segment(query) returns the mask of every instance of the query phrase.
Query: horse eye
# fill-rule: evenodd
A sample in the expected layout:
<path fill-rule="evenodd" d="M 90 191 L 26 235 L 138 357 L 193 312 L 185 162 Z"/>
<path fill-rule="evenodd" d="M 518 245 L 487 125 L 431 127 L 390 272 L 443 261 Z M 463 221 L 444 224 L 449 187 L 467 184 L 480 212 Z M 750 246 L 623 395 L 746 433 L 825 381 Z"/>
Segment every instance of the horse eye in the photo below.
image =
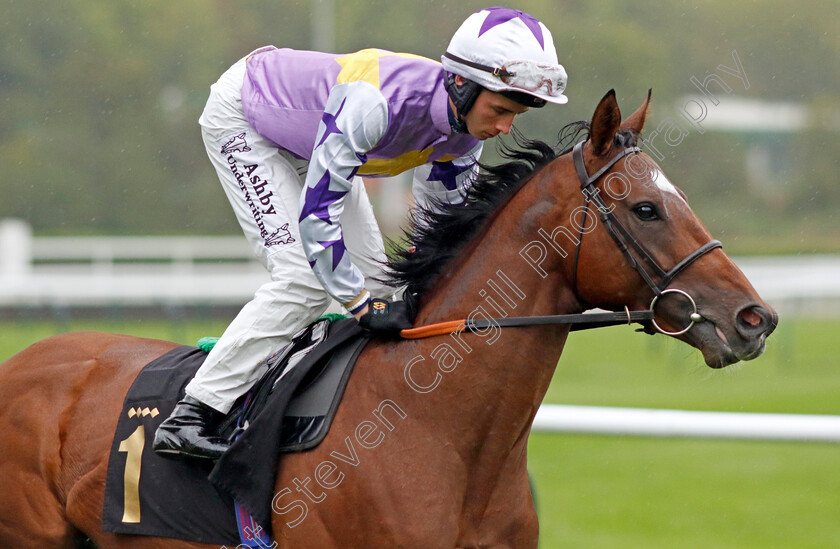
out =
<path fill-rule="evenodd" d="M 661 219 L 654 205 L 648 203 L 644 203 L 633 208 L 633 211 L 638 218 L 643 221 L 651 221 Z"/>

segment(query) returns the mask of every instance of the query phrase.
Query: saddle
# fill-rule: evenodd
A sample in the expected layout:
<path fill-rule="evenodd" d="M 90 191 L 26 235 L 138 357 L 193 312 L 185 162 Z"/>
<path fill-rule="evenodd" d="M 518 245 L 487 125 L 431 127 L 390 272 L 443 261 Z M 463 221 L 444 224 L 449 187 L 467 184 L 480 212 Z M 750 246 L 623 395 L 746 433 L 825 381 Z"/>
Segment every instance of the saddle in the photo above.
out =
<path fill-rule="evenodd" d="M 167 417 L 184 393 L 184 388 L 207 356 L 207 351 L 186 345 L 176 348 L 148 364 L 140 372 L 126 395 L 109 457 L 102 521 L 103 531 L 176 538 L 207 543 L 239 545 L 242 531 L 240 506 L 270 532 L 271 500 L 280 453 L 303 451 L 317 446 L 326 436 L 357 358 L 368 339 L 355 320 L 324 318 L 297 333 L 291 343 L 266 360 L 267 372 L 248 394 L 239 399 L 217 429 L 219 435 L 232 441 L 231 447 L 216 464 L 197 461 L 178 461 L 160 457 L 152 451 L 150 442 L 158 425 Z"/>
<path fill-rule="evenodd" d="M 266 372 L 250 391 L 237 400 L 229 413 L 217 428 L 216 434 L 233 442 L 241 436 L 265 407 L 271 394 L 279 384 L 295 388 L 281 422 L 278 452 L 285 453 L 303 451 L 317 446 L 326 436 L 355 361 L 367 341 L 367 338 L 358 338 L 350 344 L 344 344 L 356 334 L 357 330 L 346 330 L 353 324 L 340 321 L 337 327 L 330 318 L 324 318 L 303 329 L 293 336 L 292 342 L 265 361 L 268 367 Z M 329 339 L 328 344 L 307 362 L 302 361 L 317 347 Z M 300 376 L 290 376 L 303 363 Z M 208 351 L 213 348 L 208 345 L 204 347 Z"/>

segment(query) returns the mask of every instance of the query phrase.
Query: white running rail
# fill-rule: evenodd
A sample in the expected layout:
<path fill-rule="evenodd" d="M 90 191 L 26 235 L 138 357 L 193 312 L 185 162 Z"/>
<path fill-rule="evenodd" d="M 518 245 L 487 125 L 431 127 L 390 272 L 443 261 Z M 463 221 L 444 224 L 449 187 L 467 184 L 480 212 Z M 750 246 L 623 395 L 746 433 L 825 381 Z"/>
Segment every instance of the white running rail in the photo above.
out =
<path fill-rule="evenodd" d="M 583 406 L 543 404 L 540 408 L 534 421 L 533 430 L 543 432 L 603 434 L 614 435 L 663 437 L 697 437 L 772 440 L 831 442 L 840 442 L 840 416 L 803 414 L 742 413 Z"/>
<path fill-rule="evenodd" d="M 255 259 L 252 251 L 242 236 L 139 237 L 33 237 L 27 222 L 15 219 L 1 219 L 0 224 L 0 307 L 56 306 L 95 306 L 166 304 L 241 305 L 251 299 L 255 290 L 269 278 L 264 269 Z M 801 313 L 814 316 L 837 316 L 840 309 L 840 256 L 805 255 L 780 257 L 739 257 L 734 259 L 765 300 L 783 313 Z"/>

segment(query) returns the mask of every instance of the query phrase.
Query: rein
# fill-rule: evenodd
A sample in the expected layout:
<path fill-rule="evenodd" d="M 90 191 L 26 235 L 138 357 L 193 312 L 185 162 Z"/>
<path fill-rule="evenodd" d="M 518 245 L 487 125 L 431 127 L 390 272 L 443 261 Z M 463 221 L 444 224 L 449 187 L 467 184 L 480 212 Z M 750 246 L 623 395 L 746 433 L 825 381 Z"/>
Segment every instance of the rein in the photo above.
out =
<path fill-rule="evenodd" d="M 623 312 L 555 315 L 483 319 L 462 319 L 433 324 L 416 328 L 402 330 L 400 334 L 403 339 L 418 339 L 464 331 L 471 332 L 481 332 L 493 327 L 519 327 L 570 324 L 573 331 L 640 322 L 653 319 L 653 310 L 637 311 L 629 311 L 626 307 Z"/>
<path fill-rule="evenodd" d="M 637 272 L 654 293 L 649 309 L 641 311 L 631 311 L 625 306 L 624 312 L 556 315 L 484 319 L 478 320 L 470 318 L 455 320 L 402 330 L 400 334 L 403 339 L 417 339 L 464 331 L 474 332 L 486 330 L 492 327 L 520 327 L 544 325 L 572 325 L 571 331 L 650 321 L 654 328 L 661 333 L 674 336 L 684 334 L 695 324 L 704 320 L 691 296 L 683 290 L 667 288 L 676 276 L 707 253 L 723 245 L 715 239 L 700 247 L 680 261 L 670 270 L 663 269 L 649 253 L 618 220 L 600 196 L 594 184 L 601 178 L 620 160 L 627 155 L 641 153 L 641 148 L 634 146 L 626 147 L 595 173 L 590 176 L 587 172 L 583 156 L 584 141 L 576 144 L 573 149 L 573 158 L 581 190 L 585 197 L 584 206 L 587 213 L 590 202 L 594 204 L 602 222 L 631 267 Z M 659 299 L 667 293 L 679 294 L 688 299 L 692 308 L 687 326 L 681 330 L 667 331 L 660 327 L 655 320 L 655 307 Z M 577 288 L 577 267 L 583 232 L 581 228 L 575 250 L 573 268 L 573 287 Z M 631 248 L 653 272 L 652 274 L 634 257 Z M 657 284 L 653 277 L 660 279 Z"/>

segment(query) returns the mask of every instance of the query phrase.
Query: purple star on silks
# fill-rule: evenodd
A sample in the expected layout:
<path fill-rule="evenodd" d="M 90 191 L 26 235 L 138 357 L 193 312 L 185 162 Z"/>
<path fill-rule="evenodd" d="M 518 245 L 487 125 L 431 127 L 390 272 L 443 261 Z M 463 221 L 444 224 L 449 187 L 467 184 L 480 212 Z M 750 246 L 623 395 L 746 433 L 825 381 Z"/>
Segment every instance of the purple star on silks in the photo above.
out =
<path fill-rule="evenodd" d="M 333 204 L 345 195 L 347 191 L 333 191 L 329 189 L 331 175 L 329 171 L 326 171 L 323 176 L 314 187 L 307 187 L 304 202 L 299 220 L 301 222 L 308 216 L 313 215 L 331 225 L 329 206 Z"/>
<path fill-rule="evenodd" d="M 346 248 L 345 244 L 342 238 L 340 238 L 335 240 L 322 242 L 318 240 L 318 243 L 325 249 L 332 247 L 332 252 L 333 262 L 332 268 L 334 272 L 337 269 L 338 265 L 345 254 Z"/>
<path fill-rule="evenodd" d="M 538 20 L 529 14 L 521 11 L 502 7 L 492 7 L 485 10 L 490 12 L 482 24 L 478 36 L 480 36 L 489 30 L 497 26 L 515 18 L 521 19 L 535 37 L 543 50 L 545 49 L 544 42 L 543 33 Z"/>
<path fill-rule="evenodd" d="M 427 181 L 441 181 L 445 188 L 451 191 L 457 189 L 457 176 L 473 167 L 473 165 L 459 166 L 451 162 L 433 162 L 431 171 Z"/>
<path fill-rule="evenodd" d="M 346 101 L 346 96 L 338 110 L 334 115 L 325 111 L 323 114 L 322 121 L 325 125 L 325 130 L 319 142 L 315 147 L 316 149 L 321 146 L 328 137 L 332 134 L 344 134 L 338 128 L 335 121 L 341 112 Z"/>

